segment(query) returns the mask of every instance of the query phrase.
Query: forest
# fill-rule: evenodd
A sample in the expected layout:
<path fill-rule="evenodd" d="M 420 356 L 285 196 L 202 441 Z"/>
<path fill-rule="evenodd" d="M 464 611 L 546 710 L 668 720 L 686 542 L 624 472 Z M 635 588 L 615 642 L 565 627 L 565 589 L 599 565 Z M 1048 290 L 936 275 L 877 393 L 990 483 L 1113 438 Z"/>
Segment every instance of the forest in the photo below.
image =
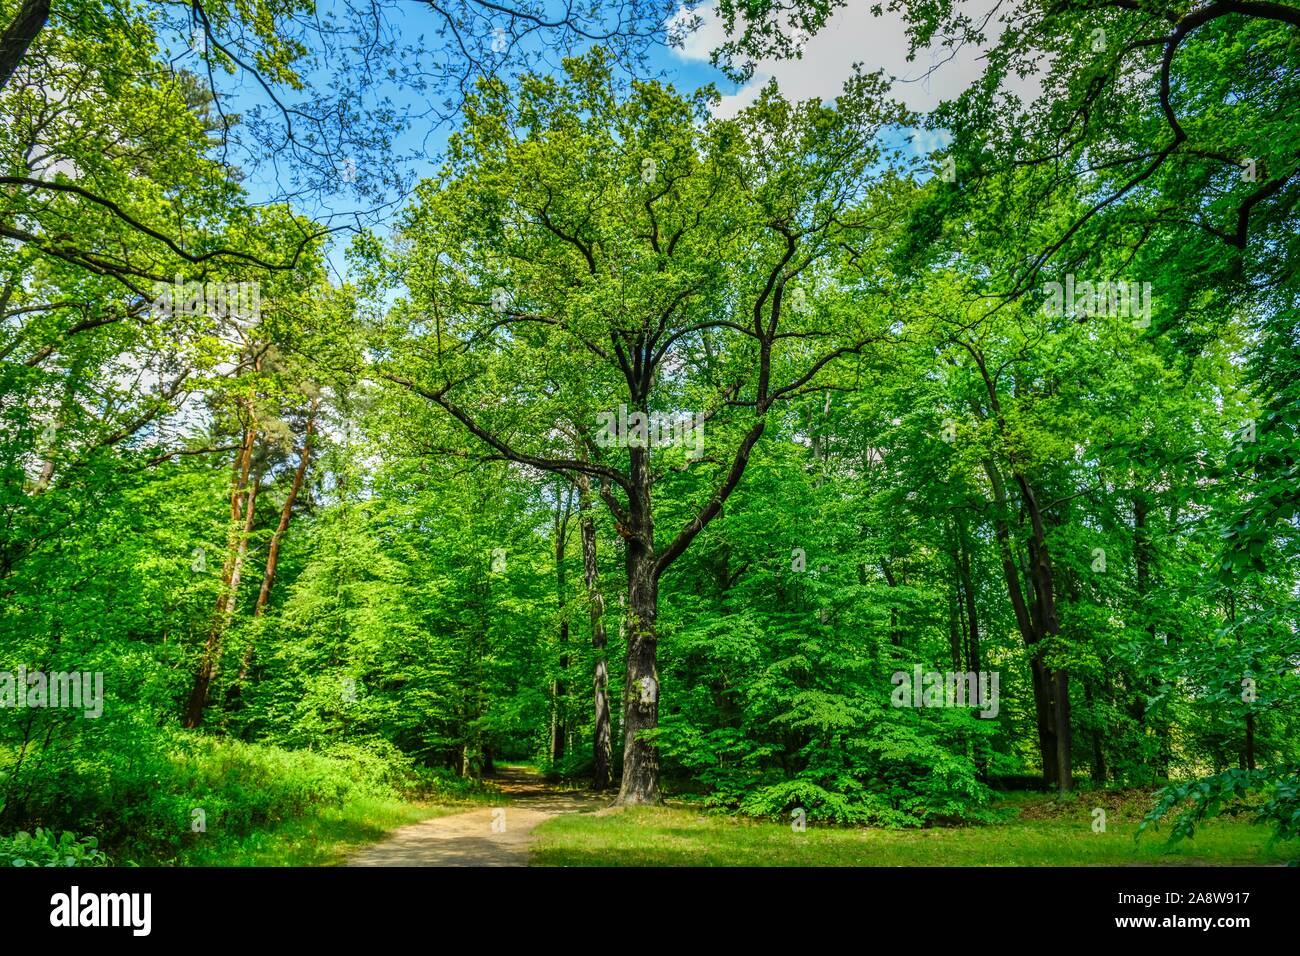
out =
<path fill-rule="evenodd" d="M 572 2 L 549 0 L 0 0 L 0 865 L 331 863 L 400 825 L 503 805 L 519 779 L 589 810 L 543 824 L 540 862 L 602 864 L 630 846 L 649 863 L 790 861 L 776 843 L 815 836 L 816 862 L 937 862 L 910 839 L 931 831 L 958 855 L 1020 863 L 1196 858 L 1254 863 L 1300 859 L 1300 7 L 1289 0 L 767 0 Z M 655 845 L 672 821 L 699 828 L 700 857 Z M 894 30 L 904 78 L 877 56 L 871 23 Z M 809 78 L 842 51 L 833 89 L 805 90 Z M 1057 833 L 1054 855 L 1015 844 Z"/>

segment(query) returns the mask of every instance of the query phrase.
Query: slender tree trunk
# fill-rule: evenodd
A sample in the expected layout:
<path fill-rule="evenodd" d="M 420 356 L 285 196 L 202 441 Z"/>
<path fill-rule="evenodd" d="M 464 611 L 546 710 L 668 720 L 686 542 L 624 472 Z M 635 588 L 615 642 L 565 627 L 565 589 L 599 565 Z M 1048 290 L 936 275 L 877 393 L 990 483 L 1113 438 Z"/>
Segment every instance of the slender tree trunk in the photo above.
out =
<path fill-rule="evenodd" d="M 961 589 L 965 601 L 967 626 L 966 670 L 978 672 L 981 668 L 981 648 L 977 606 L 970 560 L 971 552 L 967 528 L 964 520 L 959 513 L 957 518 L 959 554 L 958 572 Z"/>
<path fill-rule="evenodd" d="M 290 487 L 280 513 L 279 521 L 269 544 L 268 554 L 261 585 L 253 613 L 254 618 L 261 617 L 267 605 L 277 569 L 281 545 L 291 520 L 292 510 L 303 485 L 310 464 L 311 446 L 315 430 L 316 417 L 319 406 L 319 399 L 313 399 L 310 405 L 299 461 Z M 240 686 L 247 677 L 255 650 L 251 642 L 243 654 L 237 680 L 231 690 L 233 695 L 238 695 Z"/>
<path fill-rule="evenodd" d="M 1064 670 L 1054 671 L 1043 662 L 1042 638 L 1060 632 L 1054 602 L 1052 573 L 1043 524 L 1032 488 L 1023 475 L 1014 476 L 1022 492 L 1023 504 L 1031 520 L 1031 535 L 1028 545 L 1030 561 L 1025 573 L 1034 598 L 1032 605 L 1027 601 L 1021 582 L 1006 516 L 1007 496 L 1002 478 L 992 459 L 986 459 L 984 466 L 993 488 L 996 506 L 995 532 L 1009 594 L 1022 639 L 1029 653 L 1040 755 L 1045 783 L 1065 793 L 1072 788 L 1072 778 L 1068 690 L 1068 676 Z"/>
<path fill-rule="evenodd" d="M 566 592 L 567 582 L 564 563 L 567 549 L 567 539 L 569 520 L 572 508 L 572 488 L 570 487 L 563 501 L 557 502 L 555 524 L 555 549 L 557 600 L 559 619 L 558 635 L 559 651 L 559 673 L 552 685 L 553 695 L 550 752 L 551 765 L 557 765 L 563 758 L 567 736 L 566 688 L 566 677 L 569 664 L 568 650 L 569 634 L 569 623 L 566 611 Z"/>
<path fill-rule="evenodd" d="M 76 392 L 84 365 L 84 359 L 76 358 L 63 382 L 63 391 L 54 420 L 55 438 L 65 427 L 69 421 L 68 409 L 76 402 Z M 44 450 L 46 455 L 33 491 L 37 495 L 43 494 L 48 490 L 53 479 L 57 463 L 57 452 L 53 446 Z"/>
<path fill-rule="evenodd" d="M 183 724 L 188 728 L 196 727 L 201 723 L 220 656 L 225 629 L 234 607 L 255 514 L 255 507 L 260 481 L 255 478 L 250 488 L 248 482 L 256 433 L 256 429 L 250 426 L 246 431 L 237 467 L 237 477 L 232 484 L 231 509 L 233 532 L 223 569 L 222 587 L 217 600 L 199 668 L 194 681 Z"/>
<path fill-rule="evenodd" d="M 955 517 L 957 537 L 956 564 L 958 583 L 959 599 L 964 602 L 964 659 L 966 671 L 980 674 L 982 663 L 979 616 L 971 569 L 971 546 L 965 518 L 959 510 Z M 988 782 L 988 746 L 979 742 L 974 749 L 973 759 L 980 781 Z M 977 679 L 976 688 L 982 688 L 982 683 Z M 981 698 L 979 704 L 986 704 Z"/>
<path fill-rule="evenodd" d="M 485 750 L 480 723 L 484 712 L 482 688 L 482 662 L 486 634 L 481 630 L 472 644 L 472 657 L 473 687 L 467 690 L 463 717 L 464 735 L 461 750 L 460 771 L 461 777 L 477 779 L 483 775 L 483 757 Z"/>
<path fill-rule="evenodd" d="M 954 587 L 950 593 L 949 622 L 949 641 L 950 661 L 953 671 L 962 671 L 964 653 L 966 626 L 959 593 L 959 588 Z"/>
<path fill-rule="evenodd" d="M 261 617 L 267 604 L 276 573 L 280 548 L 290 522 L 293 507 L 301 490 L 310 464 L 311 446 L 315 431 L 316 418 L 319 406 L 319 399 L 313 399 L 310 406 L 299 461 L 288 494 L 282 507 L 278 524 L 269 544 L 268 555 L 261 586 L 254 610 L 254 617 Z M 251 656 L 252 648 L 247 653 Z"/>
<path fill-rule="evenodd" d="M 1253 710 L 1248 710 L 1245 716 L 1245 735 L 1244 748 L 1238 755 L 1238 763 L 1240 769 L 1256 770 L 1255 747 L 1255 716 Z M 1228 618 L 1230 622 L 1236 622 L 1236 606 L 1235 591 L 1230 588 L 1227 594 L 1227 606 Z M 1241 643 L 1240 632 L 1237 632 L 1236 641 L 1239 647 Z M 1243 699 L 1243 703 L 1251 707 L 1251 702 Z"/>
<path fill-rule="evenodd" d="M 607 637 L 604 620 L 604 602 L 599 583 L 596 534 L 591 512 L 590 484 L 586 476 L 579 476 L 579 499 L 580 525 L 585 584 L 590 611 L 591 637 L 595 660 L 593 685 L 594 717 L 592 790 L 599 792 L 610 788 L 612 741 L 608 692 L 608 667 L 606 657 Z"/>
<path fill-rule="evenodd" d="M 1024 570 L 1026 585 L 1032 592 L 1033 605 L 1028 604 L 1019 580 L 1018 555 L 1013 553 L 1007 515 L 1008 496 L 1001 476 L 992 457 L 984 460 L 984 468 L 993 488 L 996 507 L 995 532 L 1016 620 L 1030 657 L 1041 756 L 1045 781 L 1063 792 L 1071 790 L 1073 786 L 1068 673 L 1063 669 L 1053 671 L 1044 661 L 1043 639 L 1059 635 L 1060 629 L 1056 612 L 1052 565 L 1046 538 L 1043 517 L 1033 485 L 1011 456 L 1011 473 L 1020 490 L 1021 505 L 1030 522 L 1030 534 L 1026 543 L 1030 563 Z M 989 409 L 999 435 L 1006 440 L 1008 430 L 999 399 L 995 376 L 991 375 L 982 353 L 974 347 L 966 345 L 976 362 L 986 387 Z M 972 402 L 976 415 L 987 417 L 978 402 Z"/>
<path fill-rule="evenodd" d="M 1255 716 L 1253 712 L 1248 712 L 1245 719 L 1246 732 L 1245 751 L 1245 757 L 1246 769 L 1254 771 L 1256 769 L 1255 746 Z"/>
<path fill-rule="evenodd" d="M 1037 636 L 1036 642 L 1060 633 L 1060 626 L 1055 607 L 1054 579 L 1042 515 L 1034 490 L 1024 475 L 1016 473 L 1015 478 L 1020 488 L 1023 505 L 1030 518 L 1031 532 L 1028 542 L 1030 579 L 1033 587 L 1034 603 L 1031 616 Z M 1068 674 L 1064 668 L 1054 669 L 1043 663 L 1044 675 L 1049 688 L 1048 707 L 1054 741 L 1055 784 L 1061 793 L 1073 790 L 1072 759 Z"/>

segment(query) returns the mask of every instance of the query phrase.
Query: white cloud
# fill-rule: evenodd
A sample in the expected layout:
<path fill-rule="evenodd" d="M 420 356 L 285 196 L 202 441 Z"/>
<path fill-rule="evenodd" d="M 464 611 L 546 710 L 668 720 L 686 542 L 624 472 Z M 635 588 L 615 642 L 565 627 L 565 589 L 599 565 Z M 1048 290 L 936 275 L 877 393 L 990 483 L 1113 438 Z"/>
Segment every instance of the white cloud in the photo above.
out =
<path fill-rule="evenodd" d="M 869 0 L 851 0 L 850 5 L 835 12 L 825 26 L 803 46 L 803 58 L 787 60 L 764 59 L 757 62 L 754 78 L 734 93 L 723 97 L 717 114 L 729 117 L 753 102 L 765 82 L 775 77 L 784 95 L 792 99 L 832 99 L 840 93 L 856 62 L 867 72 L 883 69 L 894 80 L 893 95 L 911 110 L 927 113 L 945 99 L 952 99 L 972 84 L 983 72 L 982 50 L 970 47 L 952 51 L 937 46 L 918 51 L 915 60 L 907 61 L 908 44 L 902 15 L 885 10 L 881 17 L 872 16 Z M 710 51 L 726 40 L 726 33 L 714 7 L 697 9 L 702 25 L 687 37 L 676 55 L 685 60 L 707 62 Z M 1038 96 L 1038 85 L 1031 80 L 1009 86 L 1026 101 Z M 997 0 L 974 0 L 968 13 L 982 16 Z M 683 24 L 690 19 L 690 11 L 683 5 L 669 21 Z M 988 32 L 997 34 L 996 21 Z"/>
<path fill-rule="evenodd" d="M 918 155 L 927 155 L 950 144 L 953 136 L 946 130 L 935 130 L 919 129 L 912 132 L 912 146 Z"/>
<path fill-rule="evenodd" d="M 708 62 L 712 50 L 725 41 L 726 34 L 714 7 L 693 10 L 683 3 L 665 23 L 670 40 L 680 39 L 682 46 L 672 48 L 676 57 L 689 61 Z M 701 21 L 697 29 L 686 33 L 697 15 Z"/>

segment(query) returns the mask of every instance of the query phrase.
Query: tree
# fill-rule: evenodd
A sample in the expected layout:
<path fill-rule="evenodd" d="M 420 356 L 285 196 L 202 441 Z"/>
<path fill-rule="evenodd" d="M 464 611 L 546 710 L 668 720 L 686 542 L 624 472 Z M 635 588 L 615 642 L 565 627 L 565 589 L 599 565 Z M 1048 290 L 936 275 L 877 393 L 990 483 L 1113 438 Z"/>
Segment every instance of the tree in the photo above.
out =
<path fill-rule="evenodd" d="M 608 789 L 611 782 L 612 742 L 610 707 L 608 692 L 607 636 L 604 615 L 605 610 L 604 593 L 600 585 L 595 522 L 592 515 L 593 504 L 589 478 L 581 473 L 576 479 L 579 489 L 579 517 L 584 583 L 589 609 L 592 648 L 595 659 L 593 669 L 593 764 L 591 788 L 598 792 Z"/>
<path fill-rule="evenodd" d="M 847 247 L 866 262 L 897 220 L 886 185 L 863 187 L 881 154 L 876 134 L 903 114 L 882 101 L 880 76 L 859 77 L 833 107 L 785 102 L 770 88 L 755 106 L 730 122 L 708 118 L 709 91 L 687 99 L 656 83 L 637 83 L 620 99 L 604 56 L 598 52 L 565 62 L 565 80 L 530 76 L 516 94 L 498 82 L 485 82 L 467 106 L 464 131 L 452 138 L 449 163 L 439 181 L 423 184 L 405 225 L 395 265 L 411 297 L 386 323 L 379 376 L 434 403 L 482 443 L 484 456 L 587 479 L 596 485 L 623 541 L 629 615 L 621 804 L 658 802 L 656 627 L 660 578 L 719 514 L 745 472 L 751 452 L 782 403 L 816 388 L 821 373 L 885 337 L 878 305 L 884 297 L 866 280 L 849 289 L 831 288 L 829 276 Z M 657 531 L 656 490 L 675 481 L 689 484 L 697 497 L 665 544 Z M 585 459 L 568 454 L 574 437 L 588 450 Z M 878 192 L 880 205 L 861 209 Z"/>

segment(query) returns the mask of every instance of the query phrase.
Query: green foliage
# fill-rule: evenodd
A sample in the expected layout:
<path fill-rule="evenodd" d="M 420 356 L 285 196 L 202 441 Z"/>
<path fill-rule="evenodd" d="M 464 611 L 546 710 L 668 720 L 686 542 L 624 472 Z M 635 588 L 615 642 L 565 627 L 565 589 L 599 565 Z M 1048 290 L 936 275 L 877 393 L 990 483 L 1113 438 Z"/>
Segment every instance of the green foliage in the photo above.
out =
<path fill-rule="evenodd" d="M 393 797 L 399 789 L 415 788 L 420 781 L 392 759 L 357 747 L 340 746 L 329 752 L 287 751 L 272 747 L 177 733 L 136 731 L 128 747 L 79 756 L 56 751 L 47 751 L 40 770 L 27 780 L 20 815 L 52 829 L 75 824 L 98 834 L 99 844 L 113 851 L 116 859 L 168 858 L 216 834 L 223 838 L 235 837 L 335 808 L 362 797 Z"/>
<path fill-rule="evenodd" d="M 33 834 L 22 830 L 11 837 L 0 837 L 0 866 L 89 867 L 109 865 L 109 859 L 98 847 L 98 840 L 92 836 L 78 838 L 74 833 L 67 831 L 57 834 L 53 831 L 38 827 Z"/>
<path fill-rule="evenodd" d="M 1289 841 L 1300 837 L 1300 767 L 1292 765 L 1260 770 L 1229 770 L 1216 775 L 1164 788 L 1156 805 L 1139 825 L 1139 834 L 1172 817 L 1169 840 L 1171 844 L 1194 837 L 1198 829 L 1217 816 L 1247 813 L 1258 821 L 1273 826 L 1273 841 Z M 1290 865 L 1300 866 L 1300 859 L 1294 859 Z"/>
<path fill-rule="evenodd" d="M 1096 8 L 1015 0 L 1023 28 L 988 35 L 954 3 L 897 2 L 914 44 L 992 41 L 985 77 L 925 121 L 951 133 L 956 182 L 930 176 L 888 143 L 920 120 L 890 101 L 883 75 L 857 74 L 834 102 L 790 102 L 770 83 L 733 117 L 710 86 L 683 93 L 661 80 L 624 80 L 614 51 L 590 48 L 553 72 L 484 77 L 471 88 L 437 174 L 418 185 L 392 231 L 361 235 L 348 253 L 358 284 L 330 285 L 325 228 L 244 188 L 224 149 L 230 128 L 204 78 L 167 65 L 168 10 L 77 3 L 48 25 L 0 98 L 0 228 L 0 670 L 102 674 L 103 714 L 60 708 L 0 708 L 0 827 L 0 862 L 34 866 L 208 860 L 230 845 L 246 860 L 274 857 L 277 831 L 308 841 L 320 820 L 356 837 L 368 807 L 390 822 L 414 813 L 401 799 L 480 800 L 492 761 L 533 759 L 553 778 L 578 782 L 594 764 L 593 674 L 607 663 L 616 777 L 627 707 L 650 706 L 625 672 L 633 567 L 654 558 L 656 747 L 670 794 L 711 810 L 703 843 L 733 814 L 755 853 L 785 837 L 790 821 L 887 829 L 882 847 L 909 829 L 990 821 L 998 780 L 1165 789 L 1142 829 L 1172 818 L 1173 841 L 1189 839 L 1215 816 L 1247 810 L 1284 842 L 1300 837 L 1300 601 L 1300 331 L 1296 275 L 1297 49 L 1290 20 L 1213 8 L 1170 48 L 1162 11 L 1179 23 L 1189 3 Z M 245 1 L 202 8 L 277 90 L 304 89 L 309 54 L 292 28 L 309 4 Z M 742 76 L 755 56 L 799 53 L 797 30 L 823 29 L 841 3 L 722 2 L 731 37 L 716 58 Z M 159 311 L 152 282 L 170 276 L 260 283 L 261 313 L 249 321 Z M 1054 312 L 1046 283 L 1073 276 L 1150 282 L 1152 319 Z M 620 405 L 653 414 L 697 413 L 700 447 L 605 447 L 595 426 Z M 997 674 L 998 707 L 896 705 L 893 674 Z M 596 581 L 588 587 L 573 504 L 579 475 L 595 509 Z M 1003 81 L 1041 64 L 1044 95 L 1030 104 L 1004 94 Z M 1048 860 L 1053 829 L 1028 827 L 1024 859 Z M 864 858 L 853 836 L 826 838 L 836 860 Z M 649 842 L 634 819 L 595 826 Z M 1063 736 L 1072 740 L 1073 777 L 1058 776 Z M 607 646 L 593 647 L 594 608 L 603 607 Z M 1162 47 L 1176 103 L 1161 102 Z M 218 49 L 206 60 L 219 72 L 237 65 Z"/>

